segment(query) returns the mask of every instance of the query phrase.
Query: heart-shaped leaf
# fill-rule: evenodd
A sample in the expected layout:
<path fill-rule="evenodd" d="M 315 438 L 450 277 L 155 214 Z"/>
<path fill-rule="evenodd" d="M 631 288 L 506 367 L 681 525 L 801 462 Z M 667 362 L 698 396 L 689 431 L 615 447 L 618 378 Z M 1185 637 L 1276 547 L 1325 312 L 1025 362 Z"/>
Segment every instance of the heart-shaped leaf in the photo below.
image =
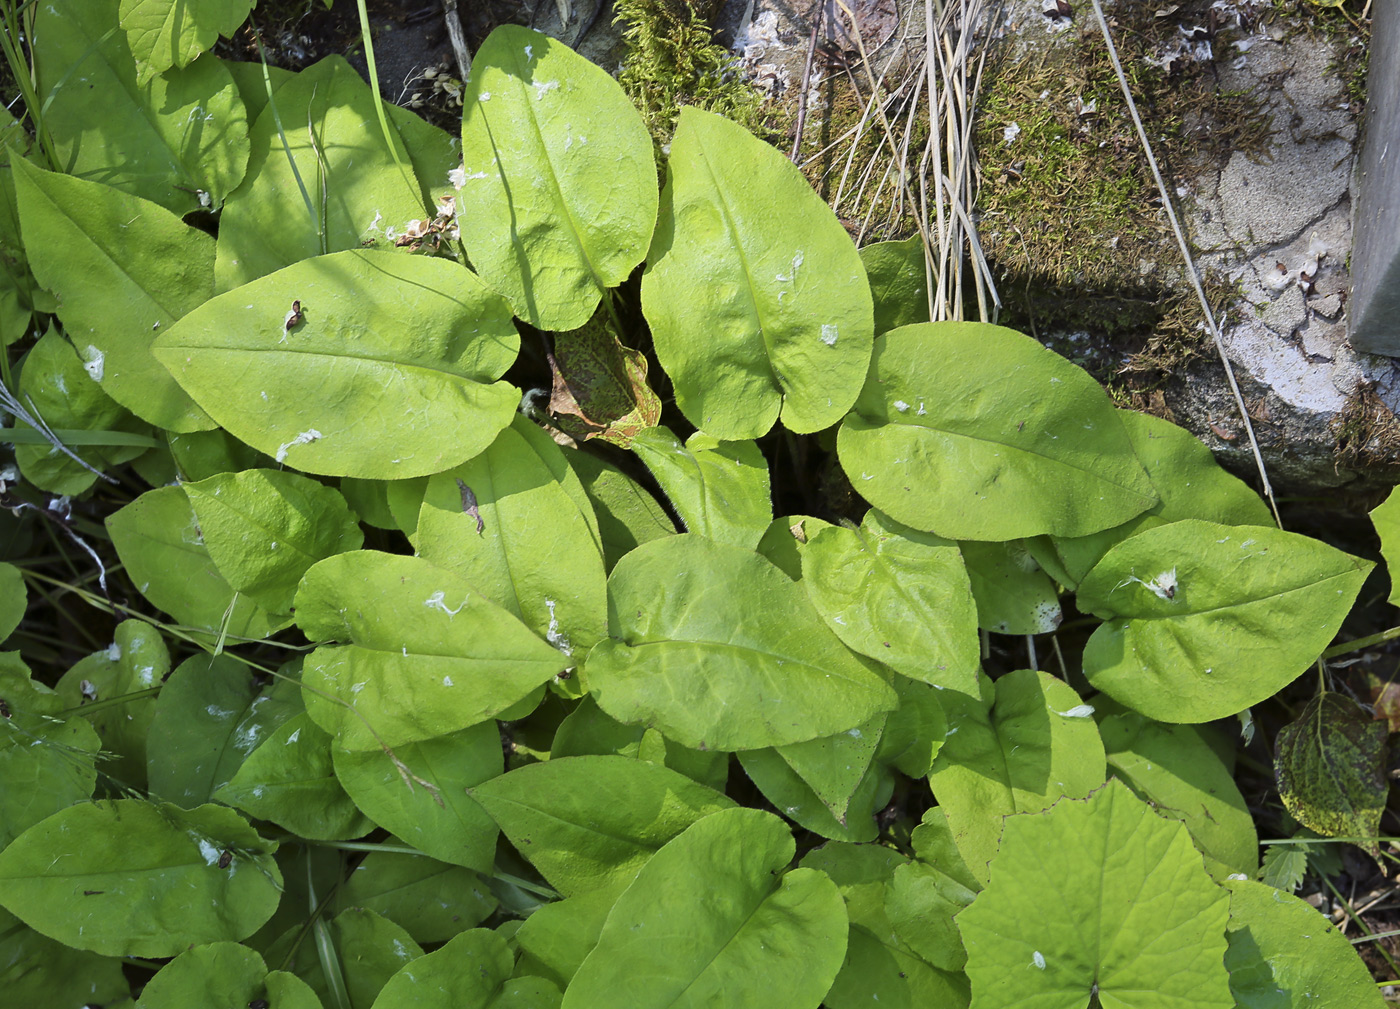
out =
<path fill-rule="evenodd" d="M 1186 520 L 1146 530 L 1113 547 L 1080 584 L 1077 605 L 1108 621 L 1094 632 L 1084 651 L 1084 672 L 1094 686 L 1134 710 L 1163 722 L 1203 722 L 1237 713 L 1278 691 L 1305 670 L 1334 636 L 1373 565 L 1313 539 L 1264 526 L 1235 527 L 1197 520 Z"/>
<path fill-rule="evenodd" d="M 570 661 L 460 577 L 422 559 L 357 550 L 323 560 L 308 571 L 296 596 L 297 623 L 315 640 L 345 642 L 321 645 L 306 659 L 303 680 L 306 706 L 313 719 L 346 749 L 364 750 L 427 739 L 474 725 L 510 707 L 567 666 Z"/>
<path fill-rule="evenodd" d="M 865 377 L 874 333 L 870 290 L 859 254 L 839 221 L 790 161 L 737 124 L 686 105 L 671 144 L 667 183 L 642 285 L 642 303 L 661 364 L 674 383 L 677 404 L 693 425 L 724 441 L 763 436 L 779 417 L 792 432 L 811 433 L 833 425 L 851 406 Z"/>
<path fill-rule="evenodd" d="M 717 812 L 695 823 L 653 856 L 614 905 L 594 949 L 583 962 L 565 994 L 563 1009 L 579 1009 L 614 1003 L 640 1009 L 705 1009 L 717 1005 L 766 1005 L 776 1009 L 797 1009 L 817 1004 L 835 977 L 845 952 L 847 921 L 837 889 L 826 875 L 810 868 L 785 871 L 796 849 L 789 830 L 780 819 L 763 811 L 738 808 Z M 787 955 L 772 957 L 771 950 L 785 950 Z M 754 962 L 763 962 L 765 970 L 754 971 Z"/>
<path fill-rule="evenodd" d="M 823 623 L 801 587 L 756 553 L 691 534 L 656 540 L 637 548 L 618 564 L 608 582 L 610 636 L 590 651 L 584 672 L 600 707 L 619 721 L 648 723 L 685 745 L 701 749 L 753 749 L 799 742 L 848 730 L 895 706 L 894 691 L 852 656 Z"/>

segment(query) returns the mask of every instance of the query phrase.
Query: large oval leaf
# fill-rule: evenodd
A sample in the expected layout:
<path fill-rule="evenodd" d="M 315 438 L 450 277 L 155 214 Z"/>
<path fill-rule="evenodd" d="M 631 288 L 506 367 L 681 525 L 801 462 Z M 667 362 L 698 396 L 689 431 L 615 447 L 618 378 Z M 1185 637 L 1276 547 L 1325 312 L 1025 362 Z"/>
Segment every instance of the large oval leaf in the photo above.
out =
<path fill-rule="evenodd" d="M 443 942 L 475 926 L 488 917 L 498 905 L 486 882 L 476 872 L 420 855 L 403 854 L 396 850 L 370 853 L 336 892 L 334 900 L 335 911 L 362 906 L 402 925 L 418 943 Z"/>
<path fill-rule="evenodd" d="M 346 642 L 318 647 L 306 660 L 303 677 L 306 706 L 313 719 L 349 750 L 377 749 L 445 734 L 478 723 L 515 704 L 568 665 L 570 660 L 531 633 L 515 617 L 488 600 L 461 577 L 418 558 L 358 550 L 323 560 L 308 571 L 296 596 L 297 623 L 315 640 Z"/>
<path fill-rule="evenodd" d="M 464 164 L 458 219 L 469 257 L 490 284 L 509 298 L 519 316 L 540 329 L 563 331 L 580 328 L 592 315 L 604 291 L 620 284 L 640 261 L 655 224 L 658 198 L 651 141 L 634 107 L 610 75 L 550 37 L 519 26 L 504 25 L 494 30 L 474 55 L 463 99 L 462 147 Z"/>
<path fill-rule="evenodd" d="M 579 756 L 526 765 L 468 790 L 487 810 L 515 845 L 564 896 L 610 887 L 619 880 L 630 880 L 655 851 L 702 817 L 735 804 L 730 799 L 666 767 L 621 756 Z M 626 803 L 597 803 L 599 794 L 627 796 Z"/>
<path fill-rule="evenodd" d="M 873 509 L 867 513 L 859 531 L 835 526 L 820 530 L 801 551 L 802 583 L 828 625 L 849 647 L 886 664 L 911 679 L 975 694 L 980 664 L 977 613 L 968 576 L 957 544 L 898 525 Z"/>
<path fill-rule="evenodd" d="M 1119 781 L 1111 781 L 1086 801 L 1062 801 L 1044 814 L 1007 817 L 1004 840 L 987 888 L 957 919 L 968 953 L 966 971 L 971 980 L 975 1004 L 986 1009 L 1038 1006 L 1047 1009 L 1077 1009 L 1093 1002 L 1130 1009 L 1230 1009 L 1234 1006 L 1223 961 L 1229 904 L 1226 893 L 1209 880 L 1183 826 L 1160 819 Z"/>
<path fill-rule="evenodd" d="M 270 853 L 275 849 L 230 808 L 208 805 L 189 811 L 132 798 L 71 806 L 29 829 L 0 853 L 0 903 L 38 931 L 68 945 L 109 955 L 151 957 L 172 957 L 192 944 L 245 938 L 271 916 L 281 896 L 281 875 Z"/>
<path fill-rule="evenodd" d="M 151 342 L 160 329 L 185 315 L 212 295 L 213 241 L 204 233 L 187 226 L 174 214 L 151 202 L 98 183 L 44 171 L 16 158 L 13 171 L 26 248 L 37 280 L 61 297 L 60 315 L 89 375 L 115 400 L 148 422 L 182 433 L 215 426 L 151 353 Z"/>
<path fill-rule="evenodd" d="M 137 63 L 118 22 L 118 0 L 68 0 L 36 7 L 32 27 L 37 93 L 45 98 L 43 121 L 66 173 L 109 184 L 183 214 L 210 204 L 217 207 L 244 176 L 249 150 L 247 119 L 231 74 L 212 54 L 182 68 L 138 81 Z"/>
<path fill-rule="evenodd" d="M 1087 373 L 1021 333 L 983 323 L 945 322 L 901 327 L 885 335 L 876 348 L 866 383 L 851 415 L 843 422 L 838 441 L 839 459 L 857 492 L 899 522 L 952 539 L 1005 540 L 1045 533 L 1069 536 L 1082 535 L 1119 524 L 1150 507 L 1157 498 L 1107 394 Z"/>
<path fill-rule="evenodd" d="M 457 732 L 396 747 L 392 756 L 379 749 L 353 751 L 336 748 L 331 752 L 337 777 L 358 808 L 379 825 L 435 859 L 485 872 L 492 867 L 499 830 L 486 812 L 467 793 L 468 789 L 500 774 L 504 770 L 500 736 L 496 722 L 485 721 Z"/>
<path fill-rule="evenodd" d="M 1166 722 L 1203 722 L 1232 715 L 1274 694 L 1308 667 L 1336 633 L 1373 565 L 1308 537 L 1262 526 L 1233 527 L 1195 519 L 1147 529 L 1112 548 L 1080 584 L 1078 606 L 1108 621 L 1094 632 L 1084 651 L 1084 670 L 1092 685 L 1150 718 Z"/>
<path fill-rule="evenodd" d="M 847 730 L 896 705 L 893 689 L 849 653 L 819 617 L 801 587 L 756 553 L 689 534 L 645 543 L 622 559 L 608 581 L 610 636 L 589 653 L 584 672 L 600 707 L 621 722 L 645 722 L 685 745 L 702 749 L 752 749 L 798 742 Z"/>
<path fill-rule="evenodd" d="M 684 107 L 671 145 L 668 180 L 642 286 L 642 302 L 661 364 L 674 382 L 677 404 L 693 425 L 722 440 L 742 440 L 763 436 L 780 416 L 785 426 L 798 433 L 816 432 L 835 423 L 850 408 L 865 378 L 874 333 L 872 300 L 864 266 L 846 230 L 797 169 L 775 149 L 719 115 Z"/>
<path fill-rule="evenodd" d="M 743 808 L 719 811 L 697 822 L 654 855 L 613 907 L 597 943 L 570 983 L 563 1004 L 566 1009 L 585 1009 L 614 1004 L 636 1009 L 708 1009 L 717 1005 L 779 1009 L 806 1009 L 820 1001 L 835 977 L 845 954 L 847 919 L 838 891 L 826 874 L 808 868 L 785 872 L 796 848 L 786 824 L 769 813 Z"/>
<path fill-rule="evenodd" d="M 377 243 L 392 243 L 411 221 L 427 216 L 423 195 L 401 138 L 391 127 L 392 151 L 387 145 L 368 83 L 341 56 L 332 56 L 292 76 L 273 78 L 272 105 L 262 110 L 251 128 L 247 178 L 229 198 L 220 220 L 215 272 L 217 290 L 223 293 L 307 258 Z M 259 76 L 254 87 L 265 102 L 266 87 Z"/>
<path fill-rule="evenodd" d="M 940 806 L 945 810 L 954 839 L 970 871 L 985 883 L 989 864 L 998 851 L 1004 819 L 1011 813 L 1041 811 L 1063 796 L 1082 797 L 1104 782 L 1106 770 L 1103 744 L 1089 708 L 1068 685 L 1044 672 L 1017 670 L 993 682 L 983 676 L 981 698 L 946 690 L 939 695 L 949 725 L 946 741 L 934 761 L 929 780 Z"/>
<path fill-rule="evenodd" d="M 484 452 L 457 468 L 430 479 L 413 538 L 420 556 L 460 575 L 567 655 L 582 654 L 606 634 L 606 579 L 596 521 L 581 484 L 548 434 L 519 414 Z"/>
<path fill-rule="evenodd" d="M 484 450 L 513 416 L 519 393 L 504 383 L 494 382 L 513 361 L 520 345 L 507 306 L 468 271 L 446 260 L 367 250 L 352 250 L 301 262 L 206 303 L 157 340 L 153 351 L 180 383 L 228 431 L 277 460 L 311 473 L 397 480 L 440 472 Z M 288 316 L 296 302 L 300 318 Z"/>

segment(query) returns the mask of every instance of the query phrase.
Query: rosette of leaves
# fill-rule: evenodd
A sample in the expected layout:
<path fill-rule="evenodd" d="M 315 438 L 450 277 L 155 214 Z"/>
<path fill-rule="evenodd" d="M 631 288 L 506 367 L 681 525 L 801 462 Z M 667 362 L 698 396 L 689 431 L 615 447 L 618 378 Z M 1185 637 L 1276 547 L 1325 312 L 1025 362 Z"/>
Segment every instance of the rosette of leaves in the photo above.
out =
<path fill-rule="evenodd" d="M 1232 715 L 1284 688 L 1328 647 L 1370 567 L 1338 550 L 1261 525 L 1260 503 L 1183 431 L 1121 412 L 1085 373 L 1019 333 L 976 323 L 930 323 L 913 245 L 861 256 L 831 211 L 781 155 L 720 116 L 682 109 L 659 189 L 650 137 L 618 84 L 556 41 L 515 25 L 496 30 L 477 50 L 458 138 L 382 106 L 343 60 L 291 72 L 226 62 L 208 51 L 247 5 L 178 0 L 91 0 L 34 11 L 36 79 L 44 92 L 42 143 L 10 145 L 3 221 L 17 287 L 35 286 L 7 319 L 33 316 L 39 329 L 13 344 L 19 389 L 115 485 L 32 441 L 21 456 L 21 493 L 41 485 L 80 495 L 66 529 L 106 563 L 111 602 L 79 581 L 51 591 L 52 571 L 19 550 L 0 568 L 0 626 L 19 650 L 0 655 L 0 946 L 25 1004 L 121 1003 L 141 983 L 140 1005 L 764 1007 L 890 1004 L 1224 1006 L 1281 988 L 1363 1006 L 1360 962 L 1340 937 L 1299 950 L 1314 911 L 1261 887 L 1217 878 L 1255 866 L 1252 829 L 1230 763 L 1192 723 Z M 1326 694 L 1279 738 L 1286 802 L 1318 830 L 1372 833 L 1380 804 L 1378 731 Z M 88 654 L 59 669 L 31 622 L 57 595 L 125 616 Z M 978 636 L 1052 632 L 1077 686 L 1045 669 L 999 668 Z M 811 473 L 824 457 L 873 506 L 832 504 Z M 1056 631 L 1069 592 L 1089 642 Z M 432 220 L 443 241 L 397 242 Z M 65 579 L 93 556 L 64 552 Z"/>

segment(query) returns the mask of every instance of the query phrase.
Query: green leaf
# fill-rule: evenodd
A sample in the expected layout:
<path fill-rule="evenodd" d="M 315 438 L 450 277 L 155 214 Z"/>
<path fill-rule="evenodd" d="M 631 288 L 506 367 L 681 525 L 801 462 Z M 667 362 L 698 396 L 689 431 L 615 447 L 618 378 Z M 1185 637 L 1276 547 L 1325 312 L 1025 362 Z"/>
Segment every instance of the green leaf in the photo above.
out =
<path fill-rule="evenodd" d="M 387 982 L 374 1004 L 374 1009 L 523 1009 L 546 1009 L 559 1004 L 559 992 L 550 982 L 543 982 L 553 997 L 521 999 L 522 982 L 541 982 L 538 978 L 511 979 L 515 959 L 506 939 L 489 929 L 473 929 L 456 936 L 440 949 L 424 956 L 402 969 Z"/>
<path fill-rule="evenodd" d="M 10 563 L 0 563 L 0 641 L 8 638 L 20 624 L 27 609 L 27 590 L 20 570 Z"/>
<path fill-rule="evenodd" d="M 378 748 L 354 751 L 335 748 L 332 753 L 336 775 L 357 806 L 376 823 L 436 859 L 484 872 L 491 870 L 498 833 L 495 823 L 466 790 L 502 773 L 504 768 L 500 736 L 495 721 L 485 721 L 460 731 L 396 747 L 393 756 Z"/>
<path fill-rule="evenodd" d="M 280 896 L 281 876 L 271 855 L 276 846 L 264 840 L 232 810 L 207 804 L 189 812 L 172 806 L 125 798 L 70 806 L 27 830 L 0 853 L 0 903 L 33 928 L 68 945 L 112 956 L 173 957 L 192 944 L 247 937 L 273 913 Z"/>
<path fill-rule="evenodd" d="M 922 237 L 916 234 L 905 240 L 873 243 L 860 249 L 860 255 L 868 275 L 874 306 L 875 334 L 880 335 L 898 327 L 930 321 L 926 256 Z"/>
<path fill-rule="evenodd" d="M 443 942 L 485 920 L 498 905 L 480 876 L 468 869 L 421 856 L 387 852 L 376 852 L 368 855 L 352 872 L 349 879 L 336 893 L 336 911 L 352 907 L 363 907 L 377 912 L 402 926 L 419 943 Z"/>
<path fill-rule="evenodd" d="M 1072 688 L 1046 673 L 1020 669 L 993 681 L 983 676 L 980 699 L 949 690 L 938 695 L 949 725 L 947 738 L 934 763 L 928 780 L 941 807 L 945 810 L 957 846 L 973 875 L 985 883 L 989 864 L 997 853 L 1004 818 L 1013 813 L 1045 810 L 1061 797 L 1082 798 L 1105 780 L 1105 752 L 1091 713 Z"/>
<path fill-rule="evenodd" d="M 632 881 L 620 879 L 609 888 L 594 890 L 541 906 L 523 922 L 514 938 L 521 952 L 516 969 L 523 973 L 537 974 L 552 981 L 560 988 L 566 988 L 581 964 L 597 943 L 606 919 L 617 899 Z"/>
<path fill-rule="evenodd" d="M 520 342 L 504 303 L 464 268 L 444 260 L 365 250 L 353 250 L 306 260 L 208 302 L 158 339 L 153 351 L 186 390 L 228 431 L 277 460 L 311 473 L 395 480 L 441 472 L 480 452 L 512 418 L 519 394 L 505 383 L 494 382 L 514 360 Z M 287 314 L 296 301 L 301 318 L 289 326 Z"/>
<path fill-rule="evenodd" d="M 146 758 L 149 787 L 153 794 L 187 809 L 209 801 L 217 789 L 226 784 L 265 737 L 302 709 L 297 685 L 278 680 L 260 691 L 246 665 L 225 655 L 213 657 L 201 653 L 184 661 L 169 677 L 155 702 L 155 710 L 147 737 Z"/>
<path fill-rule="evenodd" d="M 1280 730 L 1276 739 L 1275 770 L 1279 791 L 1286 808 L 1299 822 L 1325 836 L 1376 837 L 1389 790 L 1387 751 L 1388 726 L 1384 720 L 1376 720 L 1346 695 L 1324 691 L 1311 699 L 1297 719 Z M 1373 841 L 1367 847 L 1373 851 L 1377 845 Z"/>
<path fill-rule="evenodd" d="M 253 469 L 271 462 L 269 458 L 241 442 L 220 427 L 212 430 L 179 434 L 168 433 L 168 446 L 181 481 L 187 485 L 218 474 Z"/>
<path fill-rule="evenodd" d="M 208 205 L 217 208 L 244 177 L 249 151 L 248 122 L 234 81 L 222 63 L 211 55 L 138 84 L 138 67 L 118 20 L 118 0 L 67 0 L 62 4 L 36 6 L 32 30 L 37 95 L 46 97 L 42 119 L 53 140 L 65 174 L 104 183 L 160 204 L 180 216 Z"/>
<path fill-rule="evenodd" d="M 374 824 L 358 810 L 339 784 L 332 766 L 331 739 L 303 711 L 282 724 L 248 756 L 229 782 L 217 790 L 215 799 L 241 809 L 254 817 L 270 821 L 299 836 L 315 840 L 342 840 L 360 837 L 372 831 Z"/>
<path fill-rule="evenodd" d="M 312 640 L 346 642 L 319 646 L 306 660 L 303 680 L 307 711 L 345 749 L 366 750 L 427 739 L 471 726 L 508 708 L 569 665 L 566 657 L 537 638 L 514 617 L 482 596 L 465 580 L 422 559 L 357 550 L 323 560 L 308 571 L 296 596 L 297 622 Z"/>
<path fill-rule="evenodd" d="M 22 702 L 6 683 L 4 696 L 10 713 L 0 734 L 0 780 L 6 784 L 0 791 L 0 849 L 31 826 L 60 810 L 91 797 L 96 784 L 96 755 L 102 744 L 97 733 L 81 716 L 62 721 L 20 707 Z"/>
<path fill-rule="evenodd" d="M 231 37 L 247 16 L 257 0 L 121 0 L 119 10 L 120 24 L 138 66 L 137 79 L 141 84 L 173 67 L 183 67 L 212 46 L 219 36 Z"/>
<path fill-rule="evenodd" d="M 974 694 L 980 663 L 975 607 L 966 570 L 956 544 L 904 527 L 871 508 L 858 531 L 834 526 L 819 531 L 802 549 L 802 583 L 826 623 L 848 647 L 884 663 L 909 678 Z"/>
<path fill-rule="evenodd" d="M 878 676 L 856 660 L 824 625 L 801 587 L 756 553 L 691 534 L 657 540 L 637 548 L 618 564 L 608 582 L 610 636 L 591 650 L 583 671 L 601 708 L 619 721 L 647 723 L 684 745 L 699 749 L 752 749 L 793 743 L 846 731 L 895 706 L 895 694 Z"/>
<path fill-rule="evenodd" d="M 1283 845 L 1275 844 L 1268 846 L 1263 857 L 1260 876 L 1261 882 L 1269 886 L 1291 893 L 1297 890 L 1302 883 L 1308 869 L 1307 853 L 1303 846 L 1288 844 Z"/>
<path fill-rule="evenodd" d="M 1304 671 L 1333 638 L 1373 565 L 1313 539 L 1267 527 L 1235 527 L 1188 519 L 1146 530 L 1113 547 L 1079 585 L 1078 606 L 1108 621 L 1094 632 L 1084 651 L 1084 672 L 1092 684 L 1118 701 L 1151 718 L 1167 722 L 1203 722 L 1232 715 L 1274 694 Z"/>
<path fill-rule="evenodd" d="M 241 1009 L 267 994 L 265 984 L 268 972 L 264 959 L 253 950 L 233 942 L 217 942 L 198 946 L 183 952 L 159 970 L 143 990 L 136 1009 L 183 1009 L 198 1005 L 204 1009 Z"/>
<path fill-rule="evenodd" d="M 965 541 L 958 544 L 971 584 L 972 594 L 976 602 L 978 627 L 995 633 L 1020 635 L 1048 633 L 1058 628 L 1062 619 L 1059 592 L 1052 579 L 1040 568 L 1022 540 L 992 543 Z"/>
<path fill-rule="evenodd" d="M 146 433 L 150 429 L 109 397 L 88 373 L 73 347 L 51 327 L 26 356 L 19 381 L 18 399 L 51 428 L 100 432 L 106 430 Z M 94 484 L 98 476 L 47 442 L 39 445 L 15 445 L 15 461 L 26 480 L 43 490 L 62 495 L 79 495 Z M 84 448 L 65 442 L 91 467 L 102 472 L 142 454 L 139 447 Z"/>
<path fill-rule="evenodd" d="M 469 789 L 515 846 L 565 897 L 611 886 L 619 880 L 630 880 L 656 851 L 702 817 L 735 804 L 726 797 L 666 767 L 620 756 L 580 756 L 554 759 L 521 767 Z M 599 794 L 628 797 L 625 803 L 597 803 Z"/>
<path fill-rule="evenodd" d="M 1217 872 L 1208 862 L 1207 867 L 1217 879 L 1234 872 L 1253 877 L 1258 869 L 1258 839 L 1252 816 L 1227 767 L 1194 726 L 1162 725 L 1133 712 L 1107 717 L 1099 724 L 1110 769 L 1162 816 L 1183 821 L 1199 849 L 1221 866 Z"/>
<path fill-rule="evenodd" d="M 845 841 L 871 841 L 879 834 L 873 816 L 888 803 L 893 789 L 892 775 L 882 766 L 872 764 L 885 716 L 881 715 L 864 725 L 836 735 L 768 749 L 742 751 L 737 755 L 745 772 L 775 808 L 798 825 L 824 837 Z"/>
<path fill-rule="evenodd" d="M 130 997 L 130 986 L 123 973 L 121 961 L 72 948 L 17 924 L 12 916 L 0 909 L 0 977 L 4 978 L 6 999 L 9 1004 L 20 1007 L 111 1005 L 121 1004 Z"/>
<path fill-rule="evenodd" d="M 585 695 L 557 728 L 550 749 L 550 759 L 572 756 L 609 755 L 626 756 L 665 766 L 717 791 L 725 790 L 728 772 L 728 754 L 723 752 L 701 751 L 683 746 L 652 729 L 637 725 L 624 725 L 602 711 L 591 695 Z"/>
<path fill-rule="evenodd" d="M 1373 524 L 1380 539 L 1381 552 L 1391 579 L 1391 589 L 1388 601 L 1393 605 L 1400 605 L 1400 577 L 1395 573 L 1400 571 L 1400 495 L 1393 491 L 1383 502 L 1369 513 Z"/>
<path fill-rule="evenodd" d="M 1030 338 L 1001 327 L 969 322 L 943 322 L 903 327 L 886 334 L 876 347 L 864 388 L 839 433 L 839 458 L 856 491 L 896 521 L 952 539 L 1001 541 L 1039 534 L 1082 535 L 1123 522 L 1153 505 L 1157 499 L 1107 394 L 1088 374 Z"/>
<path fill-rule="evenodd" d="M 683 445 L 667 428 L 654 427 L 640 433 L 632 440 L 631 450 L 647 465 L 681 520 L 686 531 L 703 535 L 718 542 L 749 548 L 755 547 L 773 519 L 767 462 L 754 442 L 723 442 L 698 431 Z"/>
<path fill-rule="evenodd" d="M 218 474 L 198 482 L 184 485 L 210 555 L 221 574 L 233 588 L 273 613 L 289 613 L 298 583 L 307 570 L 318 560 L 362 546 L 363 536 L 343 497 L 335 490 L 299 474 L 267 469 L 255 469 Z"/>
<path fill-rule="evenodd" d="M 186 432 L 213 427 L 213 421 L 194 403 L 150 352 L 157 332 L 189 312 L 212 295 L 213 242 L 208 235 L 187 226 L 172 212 L 143 199 L 82 178 L 45 172 L 17 159 L 13 168 L 19 211 L 31 266 L 39 282 L 59 295 L 59 313 L 87 372 L 110 397 L 146 421 L 174 431 Z"/>
<path fill-rule="evenodd" d="M 351 908 L 340 913 L 325 926 L 326 954 L 341 974 L 350 1009 L 370 1009 L 388 980 L 406 966 L 424 956 L 421 947 L 397 924 L 375 912 L 364 908 Z M 308 937 L 292 950 L 291 968 L 326 1005 L 334 1006 L 317 944 Z M 265 954 L 269 961 L 278 962 L 287 957 L 293 942 L 303 930 L 297 928 L 277 940 Z"/>
<path fill-rule="evenodd" d="M 563 448 L 564 457 L 579 479 L 596 515 L 606 566 L 608 571 L 629 551 L 644 542 L 675 534 L 675 526 L 663 507 L 651 493 L 621 470 L 599 458 L 586 452 Z"/>
<path fill-rule="evenodd" d="M 1208 878 L 1183 826 L 1159 819 L 1120 782 L 1111 781 L 1086 801 L 1063 801 L 1044 814 L 1008 817 L 1001 850 L 987 888 L 957 919 L 968 954 L 967 971 L 979 1009 L 1032 1005 L 1054 1009 L 1080 1009 L 1097 994 L 1100 1004 L 1128 1009 L 1233 1009 L 1224 963 L 1228 896 Z"/>
<path fill-rule="evenodd" d="M 472 261 L 491 285 L 509 298 L 518 316 L 539 329 L 563 331 L 579 328 L 592 316 L 604 292 L 625 280 L 642 258 L 657 217 L 657 188 L 651 141 L 631 102 L 608 73 L 547 36 L 515 25 L 503 25 L 495 29 L 475 53 L 463 96 L 462 149 L 465 167 L 457 208 L 463 242 Z"/>
<path fill-rule="evenodd" d="M 520 414 L 481 454 L 453 470 L 431 477 L 424 496 L 414 539 L 419 556 L 459 575 L 566 655 L 582 655 L 606 634 L 606 579 L 596 521 L 581 484 L 549 435 Z"/>
<path fill-rule="evenodd" d="M 147 600 L 182 623 L 204 631 L 260 640 L 281 624 L 248 598 L 235 592 L 219 573 L 209 555 L 188 497 L 180 486 L 151 489 L 107 518 L 107 531 L 131 581 Z"/>
<path fill-rule="evenodd" d="M 659 361 L 674 383 L 677 405 L 693 425 L 722 440 L 742 440 L 763 436 L 780 416 L 788 430 L 808 434 L 831 426 L 849 410 L 865 377 L 874 333 L 870 290 L 859 255 L 834 213 L 787 158 L 734 123 L 689 105 L 683 108 L 671 146 L 667 181 L 641 290 L 643 310 L 652 332 Z"/>
<path fill-rule="evenodd" d="M 1121 409 L 1117 412 L 1139 459 L 1145 469 L 1160 500 L 1147 511 L 1119 526 L 1081 537 L 1038 537 L 1029 544 L 1032 551 L 1048 565 L 1051 559 L 1063 570 L 1066 586 L 1074 588 L 1113 545 L 1146 528 L 1186 519 L 1201 519 L 1228 525 L 1274 525 L 1268 507 L 1246 484 L 1219 466 L 1210 450 L 1191 433 L 1167 421 L 1141 413 Z"/>
<path fill-rule="evenodd" d="M 1230 914 L 1226 935 L 1229 944 L 1225 956 L 1231 992 L 1239 1009 L 1303 1009 L 1304 1005 L 1346 1006 L 1350 1009 L 1382 1009 L 1387 1003 L 1351 943 L 1316 909 L 1299 899 L 1252 880 L 1226 880 L 1223 884 L 1230 892 Z"/>
<path fill-rule="evenodd" d="M 961 971 L 966 964 L 966 954 L 954 917 L 974 900 L 982 885 L 967 867 L 957 848 L 943 810 L 936 807 L 926 811 L 920 825 L 911 833 L 917 861 L 896 866 L 886 894 L 884 910 L 900 940 L 924 960 L 944 970 Z"/>
<path fill-rule="evenodd" d="M 249 132 L 250 147 L 246 179 L 229 197 L 220 220 L 215 271 L 216 290 L 224 293 L 307 258 L 374 244 L 392 244 L 412 222 L 427 217 L 421 187 L 408 168 L 410 158 L 396 130 L 391 132 L 393 150 L 388 149 L 368 84 L 341 56 L 331 56 L 287 79 L 274 79 L 273 105 L 260 111 Z M 290 298 L 274 310 L 279 321 L 291 306 Z M 266 93 L 260 79 L 254 78 L 256 91 Z M 366 298 L 366 307 L 371 308 L 378 299 Z M 317 318 L 314 310 L 306 315 L 309 323 Z"/>
<path fill-rule="evenodd" d="M 918 778 L 928 775 L 933 760 L 944 743 L 948 728 L 945 714 L 938 698 L 942 688 L 894 674 L 891 682 L 899 697 L 899 707 L 889 715 L 876 757 L 877 761 L 895 767 L 909 777 Z"/>
<path fill-rule="evenodd" d="M 117 626 L 112 646 L 81 659 L 66 672 L 56 686 L 66 708 L 76 708 L 88 701 L 112 700 L 130 694 L 148 691 L 162 682 L 172 666 L 168 650 L 161 636 L 143 621 L 130 618 Z M 106 755 L 102 769 L 104 774 L 130 788 L 142 788 L 146 783 L 146 754 L 148 733 L 156 710 L 155 698 L 148 695 L 105 707 L 84 716 L 98 732 Z"/>
<path fill-rule="evenodd" d="M 967 982 L 957 974 L 934 967 L 900 940 L 885 909 L 890 893 L 891 874 L 906 864 L 906 858 L 882 846 L 831 843 L 806 855 L 801 865 L 823 871 L 835 882 L 845 902 L 850 925 L 844 964 L 822 1004 L 832 1009 L 874 1005 L 918 1009 L 925 1006 L 965 1007 L 968 1003 Z"/>
<path fill-rule="evenodd" d="M 809 869 L 786 870 L 796 847 L 784 822 L 763 811 L 737 808 L 718 812 L 697 822 L 651 858 L 611 910 L 597 944 L 580 967 L 564 996 L 564 1009 L 616 1004 L 639 1009 L 686 1009 L 726 1005 L 796 1009 L 816 1005 L 835 978 L 845 950 L 846 919 L 836 887 L 823 873 Z"/>

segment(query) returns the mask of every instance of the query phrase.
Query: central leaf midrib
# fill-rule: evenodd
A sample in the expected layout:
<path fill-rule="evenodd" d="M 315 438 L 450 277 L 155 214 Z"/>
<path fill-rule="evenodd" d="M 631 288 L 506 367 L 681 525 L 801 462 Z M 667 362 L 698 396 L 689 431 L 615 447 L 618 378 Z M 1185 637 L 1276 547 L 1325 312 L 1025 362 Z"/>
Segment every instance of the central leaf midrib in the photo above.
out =
<path fill-rule="evenodd" d="M 809 672 L 813 674 L 833 675 L 850 684 L 867 688 L 872 685 L 847 674 L 838 669 L 812 665 L 808 660 L 795 658 L 773 652 L 764 651 L 755 647 L 728 642 L 721 642 L 704 639 L 689 639 L 670 638 L 638 642 L 621 641 L 625 647 L 635 650 L 643 648 L 668 647 L 679 644 L 686 645 L 698 645 L 723 650 L 735 651 L 767 657 L 797 666 L 801 672 Z"/>

